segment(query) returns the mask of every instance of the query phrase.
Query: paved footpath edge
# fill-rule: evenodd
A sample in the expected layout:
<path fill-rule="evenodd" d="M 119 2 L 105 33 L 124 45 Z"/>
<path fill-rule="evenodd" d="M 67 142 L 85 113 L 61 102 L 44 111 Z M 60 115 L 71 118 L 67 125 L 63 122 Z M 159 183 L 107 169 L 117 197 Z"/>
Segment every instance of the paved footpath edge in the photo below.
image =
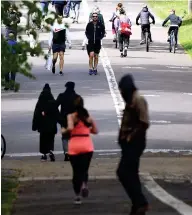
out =
<path fill-rule="evenodd" d="M 2 160 L 1 167 L 2 165 L 2 171 L 11 170 L 18 170 L 19 174 L 19 180 L 23 181 L 30 180 L 67 180 L 71 179 L 72 173 L 71 167 L 69 162 L 58 161 L 54 162 L 41 162 L 38 160 L 12 160 Z M 155 179 L 163 179 L 169 181 L 192 181 L 192 170 L 191 166 L 192 158 L 190 157 L 169 157 L 171 158 L 159 157 L 155 158 L 149 157 L 142 157 L 140 167 L 141 176 L 151 175 Z M 119 159 L 115 158 L 111 158 L 109 159 L 93 159 L 91 164 L 89 173 L 91 179 L 95 180 L 102 179 L 112 179 L 116 178 L 116 170 L 118 165 Z"/>

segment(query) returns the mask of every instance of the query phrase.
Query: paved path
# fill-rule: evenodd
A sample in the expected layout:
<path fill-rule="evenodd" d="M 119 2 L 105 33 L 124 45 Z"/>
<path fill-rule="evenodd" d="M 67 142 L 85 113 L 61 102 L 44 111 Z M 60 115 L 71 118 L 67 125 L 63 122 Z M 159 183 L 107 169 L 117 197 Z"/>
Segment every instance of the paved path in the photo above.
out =
<path fill-rule="evenodd" d="M 119 215 L 128 214 L 131 204 L 129 200 L 121 186 L 116 180 L 98 180 L 96 181 L 91 181 L 89 184 L 90 194 L 89 198 L 84 200 L 82 205 L 80 206 L 73 205 L 73 201 L 74 195 L 72 190 L 72 186 L 70 181 L 48 181 L 28 182 L 22 183 L 19 190 L 19 194 L 14 207 L 13 211 L 13 215 L 30 215 L 34 214 L 39 215 L 56 214 L 54 215 L 67 214 L 73 215 L 77 214 L 82 215 L 89 214 L 96 215 L 107 215 L 105 214 Z M 156 199 L 147 188 L 144 187 L 143 189 L 146 196 L 152 208 L 150 212 L 146 213 L 149 215 L 158 215 L 162 214 L 171 215 L 179 215 L 179 213 L 169 205 L 170 203 L 168 200 L 167 205 L 163 204 L 160 200 Z M 177 197 L 183 198 L 187 203 L 191 204 L 192 196 L 192 191 L 187 197 L 183 195 Z M 186 184 L 179 184 L 180 188 L 176 188 L 180 190 L 184 188 L 186 192 L 187 191 L 191 190 L 191 185 L 184 183 Z M 192 207 L 184 205 L 192 211 Z M 189 215 L 185 210 L 182 214 Z M 168 184 L 163 186 L 168 186 L 170 191 L 172 190 Z M 173 206 L 175 202 L 173 200 L 172 204 Z M 178 204 L 178 209 L 181 205 Z M 159 192 L 159 197 L 161 195 Z"/>
<path fill-rule="evenodd" d="M 71 25 L 72 50 L 66 49 L 65 60 L 64 77 L 61 77 L 57 74 L 52 76 L 51 72 L 45 70 L 43 58 L 29 57 L 29 60 L 33 65 L 32 73 L 36 75 L 37 80 L 30 80 L 18 74 L 17 80 L 21 83 L 21 88 L 20 93 L 2 92 L 2 131 L 7 141 L 7 154 L 12 155 L 16 152 L 18 156 L 37 155 L 38 149 L 38 134 L 31 131 L 31 124 L 34 108 L 39 94 L 44 84 L 47 82 L 51 85 L 52 91 L 55 97 L 64 90 L 64 84 L 68 81 L 75 81 L 77 92 L 84 97 L 86 106 L 97 122 L 100 132 L 97 136 L 93 138 L 95 145 L 96 153 L 96 157 L 107 157 L 111 154 L 117 157 L 119 149 L 116 142 L 118 126 L 117 115 L 123 105 L 116 89 L 116 83 L 122 75 L 128 72 L 133 74 L 137 84 L 148 101 L 150 110 L 151 126 L 148 133 L 148 143 L 147 150 L 153 152 L 162 151 L 166 152 L 170 150 L 182 153 L 186 150 L 191 151 L 192 127 L 192 95 L 191 86 L 192 78 L 191 74 L 192 68 L 192 61 L 183 52 L 180 47 L 176 54 L 168 54 L 166 39 L 166 29 L 160 28 L 160 20 L 157 20 L 156 26 L 152 26 L 152 32 L 154 43 L 151 44 L 150 52 L 146 53 L 143 46 L 139 46 L 140 28 L 135 25 L 135 16 L 140 10 L 142 3 L 141 1 L 135 3 L 132 1 L 124 2 L 133 23 L 133 33 L 127 58 L 119 58 L 119 51 L 113 47 L 111 29 L 111 25 L 108 21 L 115 6 L 116 2 L 100 1 L 97 3 L 100 7 L 106 21 L 107 36 L 103 42 L 103 49 L 100 55 L 99 74 L 93 77 L 88 75 L 88 60 L 86 51 L 81 50 L 82 41 L 84 37 L 86 8 L 92 8 L 95 3 L 88 1 L 88 7 L 84 3 L 84 12 L 81 10 L 81 23 L 77 24 Z M 62 149 L 59 132 L 56 137 L 55 148 L 58 154 L 62 154 Z M 40 33 L 39 39 L 45 49 L 47 47 L 48 33 Z M 112 74 L 105 68 L 112 68 Z M 119 101 L 119 105 L 113 105 Z"/>

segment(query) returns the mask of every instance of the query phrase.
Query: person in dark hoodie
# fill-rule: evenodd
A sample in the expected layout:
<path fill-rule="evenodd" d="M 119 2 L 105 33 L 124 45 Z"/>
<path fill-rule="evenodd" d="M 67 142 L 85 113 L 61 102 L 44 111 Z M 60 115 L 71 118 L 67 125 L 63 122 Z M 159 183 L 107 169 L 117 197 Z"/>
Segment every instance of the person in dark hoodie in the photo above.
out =
<path fill-rule="evenodd" d="M 139 25 L 139 22 L 138 22 L 140 18 L 141 24 L 141 41 L 140 43 L 141 45 L 145 43 L 144 32 L 144 31 L 146 27 L 149 31 L 149 34 L 150 42 L 152 42 L 152 38 L 150 30 L 150 18 L 152 19 L 152 23 L 155 24 L 155 19 L 153 15 L 149 12 L 147 5 L 144 5 L 141 12 L 140 12 L 136 18 L 136 24 Z"/>
<path fill-rule="evenodd" d="M 55 157 L 53 153 L 54 149 L 54 141 L 55 135 L 57 132 L 57 124 L 59 121 L 59 112 L 57 107 L 56 102 L 51 92 L 51 88 L 50 88 L 49 84 L 45 84 L 44 88 L 39 97 L 35 108 L 32 125 L 32 130 L 34 131 L 38 131 L 40 134 L 40 153 L 43 154 L 41 158 L 41 161 L 46 161 L 47 159 L 47 155 L 48 153 L 51 161 L 55 161 Z"/>
<path fill-rule="evenodd" d="M 74 103 L 75 99 L 79 96 L 75 91 L 75 83 L 73 82 L 67 82 L 65 85 L 66 89 L 65 92 L 59 94 L 57 100 L 56 99 L 57 105 L 57 107 L 61 106 L 60 113 L 60 119 L 61 127 L 66 128 L 67 126 L 67 115 L 74 112 Z M 64 154 L 64 161 L 69 161 L 68 150 L 68 144 L 69 136 L 65 134 L 62 134 L 62 142 Z"/>
<path fill-rule="evenodd" d="M 125 107 L 119 133 L 118 142 L 122 150 L 122 154 L 120 162 L 117 171 L 117 175 L 128 196 L 129 196 L 132 202 L 132 209 L 130 215 L 145 215 L 145 212 L 149 209 L 148 202 L 142 192 L 141 185 L 139 177 L 139 166 L 140 158 L 146 146 L 146 131 L 149 126 L 149 121 L 148 106 L 146 101 L 144 97 L 140 95 L 134 83 L 133 77 L 129 74 L 122 77 L 119 83 L 119 89 L 123 98 L 125 102 Z"/>

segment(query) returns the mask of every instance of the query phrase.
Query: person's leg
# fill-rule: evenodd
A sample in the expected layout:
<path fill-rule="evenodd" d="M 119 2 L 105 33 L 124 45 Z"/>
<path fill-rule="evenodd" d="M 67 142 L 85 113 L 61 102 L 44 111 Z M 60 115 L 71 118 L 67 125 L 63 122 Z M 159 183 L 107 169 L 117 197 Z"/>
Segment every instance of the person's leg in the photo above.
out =
<path fill-rule="evenodd" d="M 172 27 L 169 27 L 168 33 L 168 37 L 167 42 L 170 42 L 170 34 L 172 30 Z"/>
<path fill-rule="evenodd" d="M 54 150 L 54 143 L 55 139 L 55 135 L 56 134 L 50 133 L 48 134 L 47 135 L 47 144 L 49 148 L 48 151 L 49 149 L 49 153 L 50 161 L 53 162 L 55 161 L 55 157 L 53 152 Z"/>
<path fill-rule="evenodd" d="M 93 154 L 93 152 L 89 152 L 89 153 L 84 154 L 82 158 L 82 174 L 83 172 L 82 177 L 83 175 L 82 182 L 83 182 L 82 185 L 82 195 L 83 197 L 87 197 L 89 192 L 88 191 L 88 185 L 87 187 L 88 179 L 88 174 L 89 168 Z"/>
<path fill-rule="evenodd" d="M 80 11 L 80 6 L 81 2 L 77 2 L 75 6 L 75 20 L 78 24 L 79 15 Z"/>
<path fill-rule="evenodd" d="M 140 44 L 144 44 L 145 40 L 144 29 L 145 29 L 145 25 L 141 25 L 141 39 Z"/>
<path fill-rule="evenodd" d="M 177 47 L 178 41 L 178 32 L 179 28 L 177 27 L 175 27 L 175 35 L 176 45 Z"/>
<path fill-rule="evenodd" d="M 62 137 L 62 143 L 64 154 L 64 161 L 69 161 L 68 148 L 68 139 L 63 136 Z"/>
<path fill-rule="evenodd" d="M 101 48 L 101 41 L 98 41 L 98 42 L 94 44 L 94 64 L 93 69 L 95 76 L 97 73 L 97 69 L 99 57 L 99 55 Z"/>
<path fill-rule="evenodd" d="M 56 44 L 53 44 L 52 48 L 53 52 L 53 60 L 52 69 L 52 73 L 55 74 L 55 65 L 57 61 L 58 55 L 58 48 Z"/>
<path fill-rule="evenodd" d="M 40 133 L 40 146 L 39 144 L 40 149 L 41 150 L 39 150 L 42 155 L 41 160 L 42 161 L 47 161 L 47 155 L 46 155 L 49 151 L 47 148 L 47 134 L 45 133 Z"/>
<path fill-rule="evenodd" d="M 118 35 L 119 43 L 119 48 L 121 56 L 123 56 L 123 43 L 124 39 L 123 41 L 123 36 L 120 32 Z"/>
<path fill-rule="evenodd" d="M 87 46 L 87 51 L 89 58 L 89 74 L 92 75 L 93 73 L 93 65 L 94 55 L 94 51 L 93 44 L 88 43 Z"/>
<path fill-rule="evenodd" d="M 132 202 L 132 211 L 135 212 L 142 209 L 143 211 L 146 210 L 147 210 L 148 203 L 145 197 L 142 192 L 141 185 L 139 177 L 139 162 L 141 153 L 139 153 L 135 150 L 130 150 L 127 154 L 127 155 L 122 157 L 118 168 L 117 170 L 117 174 L 121 183 L 125 190 L 127 194 L 130 198 Z"/>
<path fill-rule="evenodd" d="M 14 72 L 10 72 L 11 78 L 11 90 L 14 90 L 15 88 L 15 83 L 16 73 Z"/>
<path fill-rule="evenodd" d="M 7 72 L 5 75 L 5 86 L 4 90 L 9 90 L 10 86 L 10 72 Z"/>
<path fill-rule="evenodd" d="M 59 62 L 60 70 L 60 75 L 63 75 L 64 59 L 64 52 L 62 51 L 59 52 L 60 64 Z"/>
<path fill-rule="evenodd" d="M 76 204 L 80 204 L 81 202 L 80 193 L 81 195 L 82 179 L 82 160 L 81 155 L 70 155 L 70 161 L 73 171 L 73 180 L 72 178 L 73 188 L 76 195 L 74 203 Z"/>
<path fill-rule="evenodd" d="M 124 56 L 125 58 L 127 56 L 127 52 L 129 44 L 129 36 L 128 35 L 124 35 L 124 54 L 123 52 Z"/>

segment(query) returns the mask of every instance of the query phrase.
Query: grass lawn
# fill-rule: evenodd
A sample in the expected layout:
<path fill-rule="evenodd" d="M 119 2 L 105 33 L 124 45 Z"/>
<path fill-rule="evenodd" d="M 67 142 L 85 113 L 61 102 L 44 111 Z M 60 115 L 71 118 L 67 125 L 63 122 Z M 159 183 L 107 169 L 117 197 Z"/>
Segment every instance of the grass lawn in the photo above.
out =
<path fill-rule="evenodd" d="M 179 30 L 179 41 L 180 43 L 188 54 L 192 57 L 192 14 L 187 16 L 188 0 L 184 0 L 180 1 L 174 0 L 162 1 L 164 0 L 148 0 L 149 4 L 154 10 L 157 15 L 162 19 L 164 20 L 169 14 L 169 12 L 171 9 L 175 9 L 177 15 L 183 17 L 184 15 L 183 22 L 183 23 Z"/>
<path fill-rule="evenodd" d="M 12 208 L 13 202 L 16 198 L 16 194 L 18 185 L 18 182 L 13 178 L 4 178 L 2 175 L 1 184 L 1 214 L 4 215 L 9 215 L 11 214 L 11 210 Z"/>

